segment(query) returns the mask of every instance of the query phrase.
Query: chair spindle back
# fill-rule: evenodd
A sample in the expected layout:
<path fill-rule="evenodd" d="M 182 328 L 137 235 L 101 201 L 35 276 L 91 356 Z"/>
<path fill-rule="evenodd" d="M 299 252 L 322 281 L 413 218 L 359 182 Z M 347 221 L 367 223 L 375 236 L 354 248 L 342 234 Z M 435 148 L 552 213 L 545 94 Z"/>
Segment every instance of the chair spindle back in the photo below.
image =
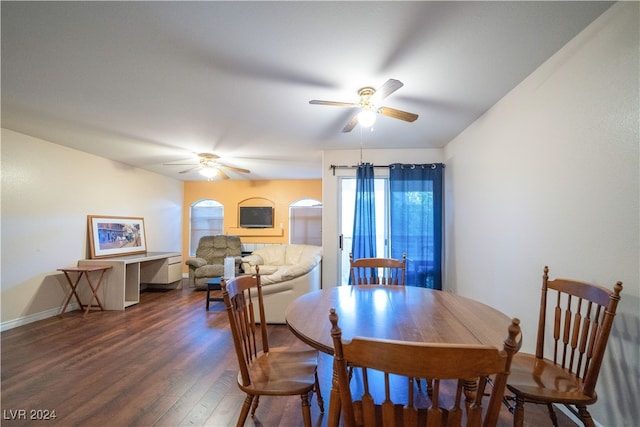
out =
<path fill-rule="evenodd" d="M 466 426 L 496 426 L 511 362 L 521 343 L 521 333 L 518 319 L 513 319 L 508 328 L 508 334 L 502 350 L 489 346 L 475 346 L 409 342 L 375 339 L 355 338 L 349 342 L 342 341 L 342 332 L 338 325 L 338 314 L 332 308 L 329 316 L 332 326 L 331 332 L 334 344 L 334 361 L 341 399 L 341 409 L 345 426 L 430 426 L 458 426 L 466 418 Z M 455 380 L 455 400 L 453 406 L 448 408 L 441 405 L 440 392 L 444 380 Z M 349 379 L 347 363 L 362 367 L 362 385 L 352 386 Z M 491 395 L 486 410 L 481 407 L 488 375 L 495 375 Z M 415 387 L 415 378 L 430 378 L 433 384 L 430 396 Z M 374 391 L 372 376 L 377 376 L 384 385 L 384 392 Z"/>
<path fill-rule="evenodd" d="M 253 361 L 262 353 L 269 353 L 269 346 L 267 336 L 267 329 L 262 301 L 262 289 L 258 270 L 256 275 L 238 276 L 228 281 L 222 280 L 223 297 L 230 320 L 230 325 L 234 341 L 234 346 L 238 360 L 245 363 L 239 363 L 244 386 L 251 383 L 248 366 Z M 258 300 L 260 317 L 258 326 L 254 314 L 254 299 Z M 252 290 L 257 294 L 259 298 L 252 298 Z"/>
<path fill-rule="evenodd" d="M 396 285 L 405 286 L 406 264 L 406 253 L 401 260 L 390 258 L 361 258 L 354 261 L 352 252 L 350 255 L 351 285 Z"/>
<path fill-rule="evenodd" d="M 551 340 L 553 345 L 552 355 L 548 358 L 583 380 L 583 391 L 589 395 L 593 394 L 603 358 L 604 352 L 612 326 L 623 283 L 617 282 L 612 291 L 594 284 L 560 278 L 549 281 L 548 274 L 549 270 L 546 265 L 544 269 L 539 319 L 536 358 L 543 359 L 550 343 L 544 339 Z M 554 327 L 546 330 L 546 322 L 550 322 Z"/>

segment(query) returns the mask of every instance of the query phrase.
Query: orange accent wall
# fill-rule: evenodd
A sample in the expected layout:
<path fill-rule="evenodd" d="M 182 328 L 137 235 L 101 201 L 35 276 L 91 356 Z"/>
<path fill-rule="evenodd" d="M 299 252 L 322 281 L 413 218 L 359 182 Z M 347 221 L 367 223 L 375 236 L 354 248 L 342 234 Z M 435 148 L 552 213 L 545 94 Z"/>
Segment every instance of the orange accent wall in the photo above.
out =
<path fill-rule="evenodd" d="M 213 199 L 224 205 L 224 226 L 225 234 L 240 236 L 243 243 L 288 243 L 289 229 L 288 219 L 289 211 L 289 205 L 297 200 L 309 198 L 322 201 L 322 179 L 298 180 L 220 181 L 191 181 L 185 182 L 184 191 L 183 214 L 183 259 L 188 258 L 189 238 L 190 206 L 197 201 L 204 199 Z M 238 207 L 244 200 L 252 198 L 262 198 L 270 200 L 274 205 L 274 229 L 240 229 L 238 225 Z"/>

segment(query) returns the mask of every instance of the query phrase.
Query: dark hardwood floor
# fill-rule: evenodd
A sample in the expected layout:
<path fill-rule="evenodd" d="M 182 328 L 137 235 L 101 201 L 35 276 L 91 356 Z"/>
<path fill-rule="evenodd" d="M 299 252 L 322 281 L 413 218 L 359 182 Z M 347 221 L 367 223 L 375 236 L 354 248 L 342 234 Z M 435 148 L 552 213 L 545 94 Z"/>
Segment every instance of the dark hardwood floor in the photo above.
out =
<path fill-rule="evenodd" d="M 185 288 L 180 290 L 142 292 L 140 303 L 123 311 L 90 312 L 84 319 L 79 311 L 67 313 L 64 318 L 54 317 L 2 332 L 1 338 L 1 422 L 3 426 L 36 425 L 61 426 L 234 426 L 244 397 L 236 385 L 237 366 L 227 319 L 222 302 L 212 303 L 210 311 L 205 310 L 205 292 Z M 255 419 L 249 419 L 246 424 L 269 427 L 302 425 L 299 397 L 275 398 L 262 397 Z M 328 412 L 332 358 L 321 353 L 319 367 L 323 397 Z M 271 345 L 295 345 L 299 342 L 284 325 L 269 326 Z M 551 425 L 544 407 L 529 405 L 526 415 L 526 424 L 532 426 Z M 315 426 L 326 426 L 327 416 L 320 414 L 314 395 L 312 402 L 312 419 Z M 511 426 L 511 416 L 505 408 L 499 426 Z M 558 411 L 561 426 L 576 426 L 573 422 Z"/>

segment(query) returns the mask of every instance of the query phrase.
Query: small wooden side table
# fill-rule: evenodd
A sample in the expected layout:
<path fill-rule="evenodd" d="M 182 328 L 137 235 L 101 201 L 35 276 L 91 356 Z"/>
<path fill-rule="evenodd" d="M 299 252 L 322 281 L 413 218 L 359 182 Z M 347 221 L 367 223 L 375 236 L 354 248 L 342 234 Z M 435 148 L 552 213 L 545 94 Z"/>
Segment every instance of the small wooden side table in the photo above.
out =
<path fill-rule="evenodd" d="M 61 268 L 57 270 L 63 272 L 71 288 L 71 291 L 65 302 L 59 317 L 63 317 L 66 309 L 73 295 L 82 309 L 86 309 L 83 315 L 84 318 L 91 308 L 98 308 L 101 310 L 105 310 L 99 298 L 97 293 L 100 287 L 105 271 L 113 267 L 110 265 L 87 265 L 85 266 Z M 84 275 L 89 286 L 92 292 L 92 296 L 88 304 L 83 304 L 77 292 L 77 288 L 83 275 Z M 91 280 L 90 273 L 92 272 L 100 272 L 97 282 L 94 284 Z M 75 280 L 72 280 L 71 274 L 76 274 Z M 93 303 L 94 298 L 97 303 L 97 305 Z"/>
<path fill-rule="evenodd" d="M 209 310 L 210 301 L 223 301 L 223 297 L 211 297 L 211 290 L 221 290 L 221 277 L 217 277 L 211 279 L 206 282 L 207 287 L 206 304 L 206 310 Z"/>

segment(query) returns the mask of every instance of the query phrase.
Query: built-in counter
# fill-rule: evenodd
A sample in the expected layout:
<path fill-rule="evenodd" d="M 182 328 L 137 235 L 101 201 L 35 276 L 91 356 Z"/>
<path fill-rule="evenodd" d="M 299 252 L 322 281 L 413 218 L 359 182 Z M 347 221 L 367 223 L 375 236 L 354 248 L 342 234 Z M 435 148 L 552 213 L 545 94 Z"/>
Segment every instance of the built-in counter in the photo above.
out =
<path fill-rule="evenodd" d="M 127 307 L 136 304 L 140 301 L 140 291 L 148 286 L 160 286 L 164 289 L 176 288 L 180 285 L 182 277 L 182 255 L 177 252 L 148 252 L 144 254 L 131 255 L 96 259 L 79 260 L 78 266 L 98 265 L 108 265 L 113 267 L 106 272 L 100 289 L 99 296 L 106 310 L 123 310 Z"/>

